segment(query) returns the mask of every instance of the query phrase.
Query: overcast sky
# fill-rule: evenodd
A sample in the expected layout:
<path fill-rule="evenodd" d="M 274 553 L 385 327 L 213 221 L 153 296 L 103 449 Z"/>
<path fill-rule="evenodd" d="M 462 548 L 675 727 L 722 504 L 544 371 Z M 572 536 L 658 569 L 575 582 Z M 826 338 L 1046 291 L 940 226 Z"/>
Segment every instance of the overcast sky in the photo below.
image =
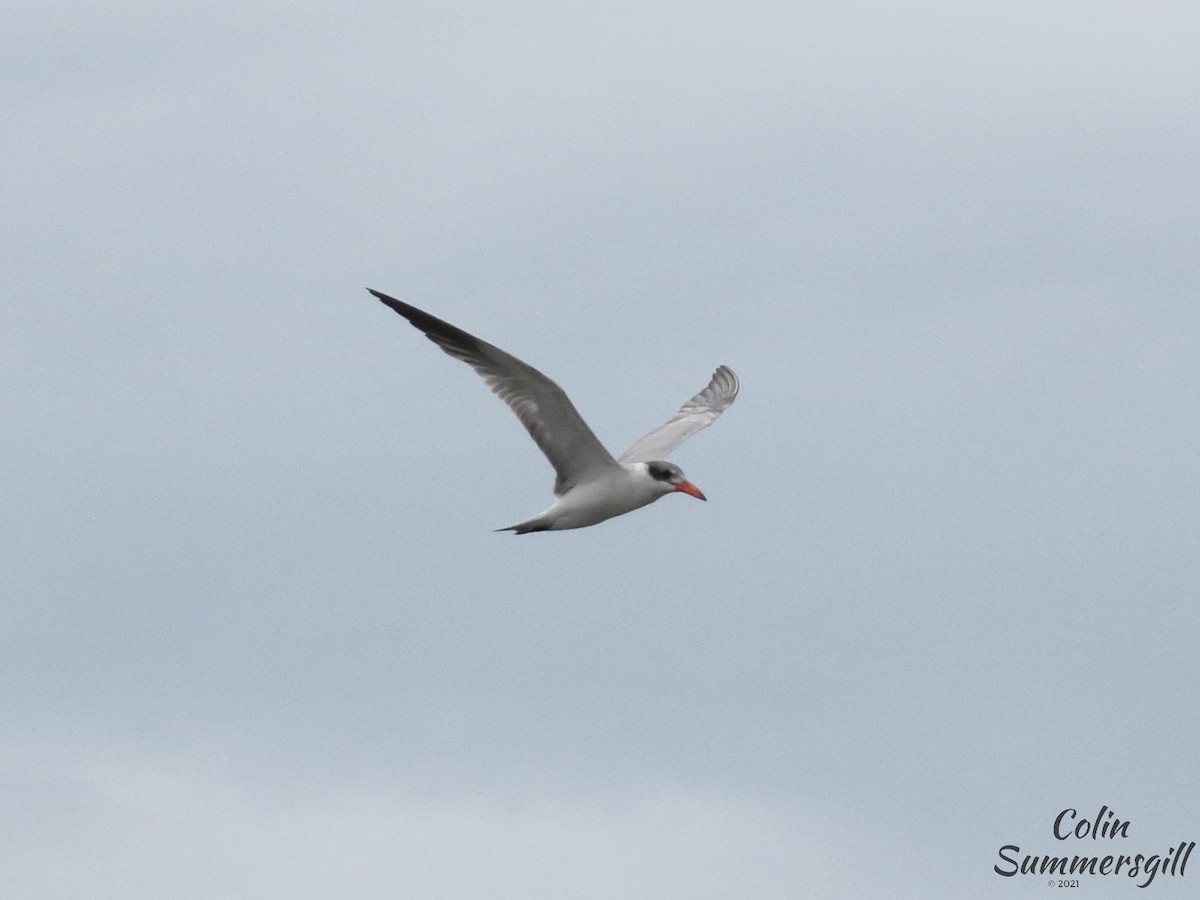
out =
<path fill-rule="evenodd" d="M 0 498 L 0 877 L 6 897 L 153 900 L 375 898 L 1047 898 L 1046 876 L 998 876 L 1003 844 L 1035 854 L 1159 853 L 1200 837 L 1200 606 L 1200 63 L 1195 3 L 206 3 L 53 0 L 13 7 L 1 36 Z M 557 379 L 612 451 L 663 421 L 723 363 L 741 376 L 742 395 L 722 419 L 673 455 L 710 502 L 677 496 L 588 530 L 517 537 L 492 532 L 546 508 L 554 474 L 514 417 L 479 381 L 363 290 L 392 293 L 509 350 Z M 1053 820 L 1065 808 L 1091 820 L 1105 805 L 1130 824 L 1126 838 L 1055 840 Z M 1146 896 L 1196 896 L 1200 852 L 1183 878 L 1158 876 Z M 1089 898 L 1141 895 L 1126 874 L 1082 880 Z"/>

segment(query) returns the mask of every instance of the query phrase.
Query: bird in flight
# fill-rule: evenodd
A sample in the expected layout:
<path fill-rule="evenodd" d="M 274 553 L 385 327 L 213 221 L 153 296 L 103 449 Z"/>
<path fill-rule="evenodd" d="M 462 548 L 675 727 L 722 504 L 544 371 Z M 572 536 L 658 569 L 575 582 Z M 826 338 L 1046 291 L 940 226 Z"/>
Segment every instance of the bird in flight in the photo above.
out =
<path fill-rule="evenodd" d="M 516 357 L 426 312 L 373 289 L 367 290 L 400 315 L 449 355 L 470 365 L 514 412 L 556 471 L 555 504 L 533 518 L 499 530 L 519 533 L 587 527 L 643 507 L 668 494 L 681 492 L 705 501 L 705 496 L 676 465 L 664 460 L 684 440 L 711 424 L 733 403 L 740 385 L 732 369 L 719 365 L 707 386 L 684 404 L 672 418 L 638 440 L 616 459 L 605 449 L 564 392 L 554 381 Z"/>

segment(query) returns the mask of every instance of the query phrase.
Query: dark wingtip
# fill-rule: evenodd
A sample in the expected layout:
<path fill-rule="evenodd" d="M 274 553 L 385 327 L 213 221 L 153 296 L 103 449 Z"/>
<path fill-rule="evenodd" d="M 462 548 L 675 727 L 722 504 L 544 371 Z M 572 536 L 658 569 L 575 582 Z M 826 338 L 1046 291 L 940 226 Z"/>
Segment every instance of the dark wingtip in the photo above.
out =
<path fill-rule="evenodd" d="M 476 353 L 484 346 L 484 342 L 459 328 L 420 309 L 374 289 L 366 289 L 384 304 L 403 317 L 437 343 L 447 352 L 444 342 L 448 340 Z"/>
<path fill-rule="evenodd" d="M 368 292 L 382 302 L 390 306 L 393 306 L 399 302 L 394 298 L 380 291 L 367 287 Z"/>

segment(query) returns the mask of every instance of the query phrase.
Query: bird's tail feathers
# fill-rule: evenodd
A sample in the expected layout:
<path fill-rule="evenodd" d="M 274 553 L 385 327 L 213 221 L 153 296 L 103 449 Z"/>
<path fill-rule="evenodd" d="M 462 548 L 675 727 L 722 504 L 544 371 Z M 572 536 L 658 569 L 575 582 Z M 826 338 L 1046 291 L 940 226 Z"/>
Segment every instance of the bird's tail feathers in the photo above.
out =
<path fill-rule="evenodd" d="M 497 532 L 512 532 L 518 535 L 534 532 L 550 530 L 549 526 L 543 522 L 539 521 L 540 516 L 515 525 L 494 530 Z"/>

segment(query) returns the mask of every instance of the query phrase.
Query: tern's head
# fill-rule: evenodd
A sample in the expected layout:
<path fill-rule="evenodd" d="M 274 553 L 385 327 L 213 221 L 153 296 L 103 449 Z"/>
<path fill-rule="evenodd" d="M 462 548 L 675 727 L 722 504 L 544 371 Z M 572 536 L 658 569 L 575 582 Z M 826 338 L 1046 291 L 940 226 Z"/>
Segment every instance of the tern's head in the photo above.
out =
<path fill-rule="evenodd" d="M 682 492 L 702 500 L 706 500 L 705 495 L 692 483 L 688 480 L 680 468 L 672 463 L 664 461 L 651 461 L 646 464 L 646 471 L 653 480 L 662 484 L 664 488 L 663 493 Z"/>

